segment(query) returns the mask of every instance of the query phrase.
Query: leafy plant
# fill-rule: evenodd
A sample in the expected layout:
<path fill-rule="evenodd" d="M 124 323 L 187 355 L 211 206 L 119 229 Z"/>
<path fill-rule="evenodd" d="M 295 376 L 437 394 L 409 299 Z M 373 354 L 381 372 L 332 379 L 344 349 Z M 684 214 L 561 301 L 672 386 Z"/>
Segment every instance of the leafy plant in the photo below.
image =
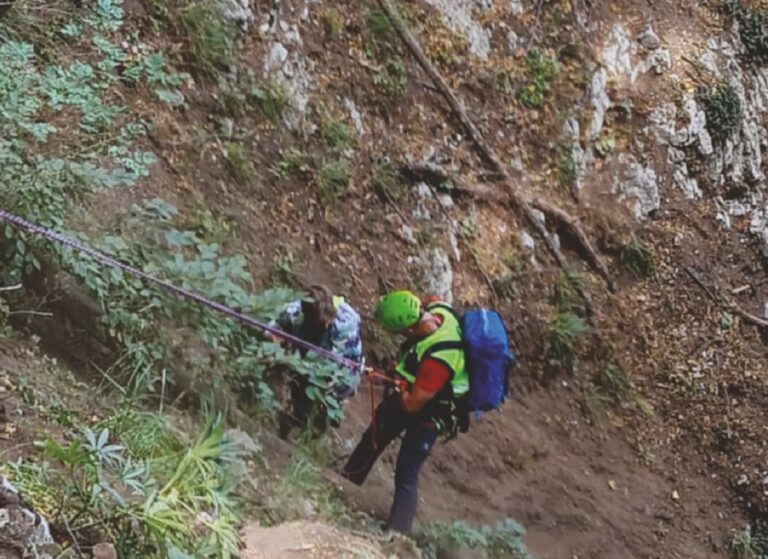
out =
<path fill-rule="evenodd" d="M 615 402 L 619 402 L 626 398 L 632 391 L 632 385 L 623 368 L 613 360 L 611 360 L 598 370 L 594 381 L 596 386 L 601 392 L 609 397 Z"/>
<path fill-rule="evenodd" d="M 62 443 L 50 439 L 41 445 L 47 461 L 40 466 L 32 462 L 20 462 L 11 465 L 11 477 L 26 499 L 39 511 L 46 513 L 52 518 L 65 518 L 73 534 L 96 527 L 115 544 L 121 556 L 164 557 L 173 548 L 189 553 L 225 559 L 238 555 L 238 539 L 234 514 L 237 509 L 233 491 L 243 478 L 243 449 L 226 438 L 223 421 L 218 417 L 208 419 L 194 441 L 187 445 L 166 436 L 170 447 L 135 446 L 129 456 L 124 446 L 114 442 L 114 434 L 105 427 L 95 431 L 85 426 L 81 437 Z M 125 417 L 106 420 L 124 426 Z M 134 426 L 123 432 L 137 430 Z M 159 425 L 154 419 L 148 423 Z"/>
<path fill-rule="evenodd" d="M 294 456 L 267 502 L 268 521 L 274 523 L 297 519 L 318 518 L 337 522 L 341 519 L 350 515 L 348 508 L 341 498 L 337 494 L 332 485 L 324 479 L 320 468 L 302 452 L 298 452 Z"/>
<path fill-rule="evenodd" d="M 447 524 L 438 523 L 427 526 L 417 538 L 418 543 L 427 559 L 437 559 L 439 549 L 452 550 L 465 548 L 482 550 L 492 559 L 533 559 L 523 541 L 525 530 L 517 521 L 508 518 L 497 523 L 494 527 L 484 526 L 476 528 L 460 521 Z"/>
<path fill-rule="evenodd" d="M 728 551 L 730 559 L 763 559 L 765 556 L 757 548 L 757 542 L 754 540 L 751 527 L 748 525 L 745 529 L 736 533 L 730 543 Z"/>
<path fill-rule="evenodd" d="M 768 20 L 764 9 L 744 7 L 741 0 L 728 0 L 724 5 L 725 12 L 730 16 L 730 21 L 738 23 L 738 34 L 746 52 L 747 58 L 756 64 L 763 64 L 768 61 L 768 36 L 766 26 Z"/>
<path fill-rule="evenodd" d="M 226 69 L 231 65 L 233 55 L 230 37 L 226 25 L 220 12 L 211 4 L 203 2 L 194 2 L 185 8 L 180 17 L 180 22 L 186 41 L 186 55 L 194 70 L 203 77 L 214 78 L 219 71 Z"/>
<path fill-rule="evenodd" d="M 584 279 L 583 275 L 576 271 L 572 270 L 566 270 L 557 275 L 554 286 L 554 302 L 557 308 L 561 311 L 570 311 L 580 306 L 579 291 L 585 290 Z"/>
<path fill-rule="evenodd" d="M 584 319 L 573 312 L 560 310 L 549 324 L 547 328 L 546 349 L 547 358 L 550 364 L 563 366 L 570 369 L 577 363 L 577 354 L 576 349 L 579 340 L 591 331 Z"/>
<path fill-rule="evenodd" d="M 701 87 L 697 93 L 698 100 L 702 104 L 706 117 L 706 127 L 714 142 L 721 144 L 733 134 L 739 127 L 743 119 L 743 111 L 738 93 L 731 83 L 722 81 L 713 88 L 707 87 Z"/>
<path fill-rule="evenodd" d="M 384 193 L 396 198 L 401 194 L 403 183 L 401 175 L 397 168 L 393 165 L 388 163 L 380 163 L 373 166 L 372 174 L 373 184 L 375 188 L 381 189 Z"/>
<path fill-rule="evenodd" d="M 283 157 L 272 165 L 270 169 L 271 173 L 280 179 L 284 179 L 296 173 L 300 173 L 304 174 L 309 173 L 311 169 L 310 162 L 310 158 L 305 154 L 292 148 L 287 151 Z"/>
<path fill-rule="evenodd" d="M 373 80 L 374 84 L 382 90 L 387 95 L 394 97 L 398 97 L 403 95 L 407 89 L 408 77 L 405 66 L 401 58 L 397 57 L 393 57 L 385 59 L 380 68 L 374 73 Z"/>
<path fill-rule="evenodd" d="M 366 19 L 368 32 L 375 45 L 379 48 L 390 47 L 395 38 L 395 30 L 393 24 L 390 19 L 384 11 L 378 8 L 375 8 L 368 11 Z"/>
<path fill-rule="evenodd" d="M 342 120 L 334 119 L 324 124 L 322 128 L 322 135 L 325 142 L 336 151 L 341 152 L 350 146 L 353 140 L 352 135 L 347 125 Z"/>
<path fill-rule="evenodd" d="M 556 61 L 537 48 L 534 48 L 528 51 L 525 61 L 526 67 L 526 82 L 519 93 L 518 98 L 523 106 L 527 108 L 539 108 L 544 102 L 551 90 L 551 82 L 559 69 Z"/>
<path fill-rule="evenodd" d="M 253 168 L 250 160 L 245 152 L 244 145 L 240 142 L 231 142 L 227 145 L 226 152 L 226 158 L 233 176 L 238 180 L 245 183 L 251 179 L 253 172 Z"/>
<path fill-rule="evenodd" d="M 656 272 L 653 257 L 649 249 L 642 241 L 633 235 L 629 240 L 622 248 L 619 257 L 620 264 L 639 277 L 652 277 Z"/>
<path fill-rule="evenodd" d="M 276 125 L 280 122 L 289 106 L 289 95 L 287 86 L 283 81 L 276 79 L 272 79 L 259 86 L 253 86 L 251 89 L 251 96 L 256 100 L 263 115 L 270 121 Z"/>
<path fill-rule="evenodd" d="M 336 9 L 332 7 L 325 7 L 320 14 L 320 19 L 327 37 L 333 40 L 337 39 L 340 37 L 344 27 L 344 20 L 342 14 Z"/>
<path fill-rule="evenodd" d="M 295 257 L 292 251 L 289 249 L 277 255 L 274 261 L 270 275 L 270 279 L 273 286 L 290 286 L 295 284 L 297 278 Z"/>
<path fill-rule="evenodd" d="M 317 183 L 321 201 L 325 206 L 331 206 L 347 187 L 350 179 L 348 165 L 342 161 L 331 161 L 323 164 L 319 172 Z"/>
<path fill-rule="evenodd" d="M 565 146 L 560 146 L 557 151 L 556 169 L 558 182 L 561 187 L 565 189 L 569 189 L 573 186 L 577 179 L 577 171 L 575 162 L 573 156 L 572 150 Z"/>

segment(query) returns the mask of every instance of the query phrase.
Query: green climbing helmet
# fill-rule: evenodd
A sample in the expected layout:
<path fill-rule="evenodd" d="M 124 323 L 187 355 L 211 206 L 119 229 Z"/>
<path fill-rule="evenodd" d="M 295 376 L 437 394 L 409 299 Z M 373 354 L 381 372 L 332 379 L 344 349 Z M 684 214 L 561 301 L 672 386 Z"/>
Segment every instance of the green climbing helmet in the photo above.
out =
<path fill-rule="evenodd" d="M 421 315 L 421 303 L 418 297 L 410 291 L 404 290 L 392 292 L 380 298 L 375 313 L 376 320 L 387 330 L 396 332 L 410 327 L 417 323 Z"/>

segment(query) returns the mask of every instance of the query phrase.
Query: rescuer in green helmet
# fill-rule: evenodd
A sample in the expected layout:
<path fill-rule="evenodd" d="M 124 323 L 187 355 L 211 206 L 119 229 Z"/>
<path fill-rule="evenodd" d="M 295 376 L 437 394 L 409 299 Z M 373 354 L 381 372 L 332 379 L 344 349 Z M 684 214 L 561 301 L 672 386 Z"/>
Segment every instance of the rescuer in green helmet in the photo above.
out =
<path fill-rule="evenodd" d="M 411 531 L 418 500 L 418 475 L 438 436 L 442 432 L 454 437 L 457 429 L 463 428 L 462 419 L 469 416 L 465 412 L 469 383 L 460 322 L 453 308 L 439 297 L 431 296 L 422 301 L 413 292 L 401 290 L 392 292 L 380 298 L 375 311 L 375 317 L 382 327 L 405 338 L 392 372 L 397 390 L 389 394 L 376 410 L 373 421 L 343 468 L 341 475 L 361 486 L 378 457 L 390 442 L 405 431 L 397 460 L 395 479 L 395 494 L 388 521 L 389 529 L 404 533 Z"/>

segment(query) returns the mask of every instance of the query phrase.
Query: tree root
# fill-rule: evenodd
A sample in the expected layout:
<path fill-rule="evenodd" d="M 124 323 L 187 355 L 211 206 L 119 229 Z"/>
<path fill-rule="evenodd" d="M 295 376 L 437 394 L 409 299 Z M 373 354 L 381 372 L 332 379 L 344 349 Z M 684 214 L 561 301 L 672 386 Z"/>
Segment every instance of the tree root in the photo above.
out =
<path fill-rule="evenodd" d="M 465 129 L 479 151 L 503 180 L 513 207 L 520 211 L 536 233 L 544 242 L 558 265 L 563 269 L 568 269 L 568 263 L 559 248 L 548 233 L 543 223 L 536 215 L 534 208 L 537 208 L 564 226 L 570 235 L 578 242 L 590 265 L 604 279 L 611 292 L 615 291 L 615 286 L 606 267 L 575 218 L 563 210 L 544 201 L 531 199 L 517 189 L 509 172 L 496 153 L 485 140 L 482 134 L 467 114 L 462 102 L 458 99 L 444 79 L 432 64 L 390 0 L 378 0 L 382 9 L 389 17 L 398 33 L 422 68 L 429 76 Z M 591 314 L 591 302 L 587 293 L 580 289 L 579 295 L 584 301 L 587 312 Z"/>
<path fill-rule="evenodd" d="M 742 318 L 746 322 L 761 328 L 768 328 L 768 320 L 763 319 L 749 313 L 741 309 L 737 304 L 725 297 L 712 291 L 703 281 L 695 271 L 690 267 L 686 265 L 685 271 L 716 305 L 731 311 Z"/>

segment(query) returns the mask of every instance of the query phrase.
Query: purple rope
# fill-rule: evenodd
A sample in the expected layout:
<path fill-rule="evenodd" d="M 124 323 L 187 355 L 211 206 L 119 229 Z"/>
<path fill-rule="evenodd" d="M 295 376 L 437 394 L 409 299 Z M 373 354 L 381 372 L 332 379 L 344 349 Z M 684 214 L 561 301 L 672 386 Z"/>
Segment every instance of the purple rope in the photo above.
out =
<path fill-rule="evenodd" d="M 250 326 L 284 340 L 295 346 L 311 351 L 337 364 L 354 371 L 360 370 L 361 365 L 356 362 L 273 327 L 192 291 L 178 286 L 166 280 L 159 279 L 136 268 L 125 264 L 101 252 L 46 228 L 30 222 L 22 218 L 0 209 L 0 219 L 33 233 L 47 238 L 67 247 L 85 254 L 107 266 L 122 270 L 132 275 L 156 284 L 180 296 L 191 300 Z"/>

